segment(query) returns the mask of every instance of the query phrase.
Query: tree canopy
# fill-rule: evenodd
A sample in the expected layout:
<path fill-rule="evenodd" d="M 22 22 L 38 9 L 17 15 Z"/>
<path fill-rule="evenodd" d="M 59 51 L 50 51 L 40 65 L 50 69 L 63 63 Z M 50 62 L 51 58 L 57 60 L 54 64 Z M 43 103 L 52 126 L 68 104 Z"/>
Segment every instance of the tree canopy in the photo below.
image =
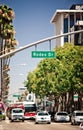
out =
<path fill-rule="evenodd" d="M 27 80 L 25 82 L 25 86 L 27 87 L 28 91 L 32 91 L 36 93 L 36 94 L 41 96 L 42 97 L 46 95 L 47 97 L 49 94 L 54 95 L 59 95 L 63 94 L 67 92 L 76 91 L 74 92 L 83 91 L 83 47 L 81 46 L 75 46 L 72 44 L 66 43 L 63 47 L 59 47 L 55 48 L 56 54 L 57 54 L 56 58 L 49 59 L 45 59 L 41 60 L 36 69 L 27 76 Z"/>

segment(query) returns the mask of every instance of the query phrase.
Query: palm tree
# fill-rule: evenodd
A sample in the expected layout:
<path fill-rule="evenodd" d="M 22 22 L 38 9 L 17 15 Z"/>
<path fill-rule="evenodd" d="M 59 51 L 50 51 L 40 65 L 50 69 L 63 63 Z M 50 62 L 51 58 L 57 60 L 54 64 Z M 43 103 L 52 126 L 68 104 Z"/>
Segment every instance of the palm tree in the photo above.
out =
<path fill-rule="evenodd" d="M 5 54 L 9 52 L 10 52 L 10 51 L 15 49 L 18 43 L 16 39 L 13 37 L 15 37 L 15 33 L 16 33 L 12 24 L 12 20 L 14 19 L 15 14 L 13 10 L 9 7 L 5 5 L 1 5 L 0 8 L 0 55 Z M 11 79 L 7 77 L 9 77 L 8 72 L 10 69 L 9 67 L 10 59 L 12 55 L 11 55 L 9 56 L 8 56 L 0 60 L 0 64 L 1 68 L 0 66 L 1 76 L 1 80 L 0 78 L 1 82 L 1 92 L 0 97 L 1 95 L 2 100 L 6 100 L 8 93 L 9 85 L 8 87 L 10 80 Z"/>

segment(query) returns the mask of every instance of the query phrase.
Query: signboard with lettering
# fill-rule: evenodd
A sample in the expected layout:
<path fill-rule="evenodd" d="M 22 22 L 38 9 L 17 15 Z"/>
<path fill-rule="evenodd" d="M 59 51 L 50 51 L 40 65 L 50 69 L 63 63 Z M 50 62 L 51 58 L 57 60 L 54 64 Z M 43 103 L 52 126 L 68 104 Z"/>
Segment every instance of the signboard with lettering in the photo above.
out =
<path fill-rule="evenodd" d="M 55 58 L 56 56 L 55 51 L 32 51 L 32 58 Z"/>

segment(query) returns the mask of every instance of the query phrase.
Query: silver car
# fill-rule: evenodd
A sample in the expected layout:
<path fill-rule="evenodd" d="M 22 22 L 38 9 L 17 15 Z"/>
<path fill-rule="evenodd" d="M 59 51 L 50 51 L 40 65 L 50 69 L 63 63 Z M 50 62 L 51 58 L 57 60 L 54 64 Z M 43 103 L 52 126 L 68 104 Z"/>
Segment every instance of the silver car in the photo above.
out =
<path fill-rule="evenodd" d="M 62 111 L 60 112 L 56 112 L 56 114 L 54 116 L 54 121 L 57 122 L 69 122 L 70 120 L 70 118 L 67 112 L 66 111 Z"/>
<path fill-rule="evenodd" d="M 72 113 L 71 120 L 71 125 L 81 124 L 79 123 L 83 122 L 83 111 L 77 111 L 79 110 L 75 111 Z"/>

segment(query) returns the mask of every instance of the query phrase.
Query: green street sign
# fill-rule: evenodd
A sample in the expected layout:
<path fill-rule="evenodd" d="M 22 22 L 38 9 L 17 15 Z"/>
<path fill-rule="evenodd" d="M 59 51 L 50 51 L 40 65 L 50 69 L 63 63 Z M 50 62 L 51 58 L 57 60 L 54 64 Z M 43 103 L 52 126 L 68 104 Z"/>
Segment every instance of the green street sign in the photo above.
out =
<path fill-rule="evenodd" d="M 13 95 L 13 97 L 18 97 L 18 98 L 22 96 L 20 95 L 15 95 L 17 94 Z"/>
<path fill-rule="evenodd" d="M 74 101 L 78 101 L 78 94 L 74 94 L 74 95 L 73 98 L 74 96 Z"/>
<path fill-rule="evenodd" d="M 13 102 L 10 100 L 6 100 L 6 102 Z"/>
<path fill-rule="evenodd" d="M 55 58 L 56 56 L 56 55 L 55 51 L 32 51 L 32 58 Z"/>

